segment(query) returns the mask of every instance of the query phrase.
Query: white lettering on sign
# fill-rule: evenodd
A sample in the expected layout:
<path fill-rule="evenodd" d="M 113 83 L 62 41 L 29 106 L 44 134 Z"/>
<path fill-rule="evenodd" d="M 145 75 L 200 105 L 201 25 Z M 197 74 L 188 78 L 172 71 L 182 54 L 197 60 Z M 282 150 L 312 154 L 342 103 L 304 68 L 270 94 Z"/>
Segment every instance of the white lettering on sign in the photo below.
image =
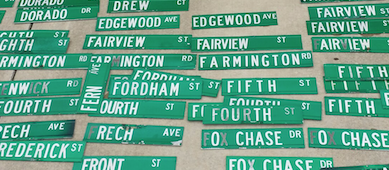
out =
<path fill-rule="evenodd" d="M 133 129 L 128 127 L 129 128 L 124 129 L 123 127 L 107 126 L 99 126 L 97 135 L 96 139 L 99 140 L 107 140 L 126 141 L 132 141 Z M 91 127 L 89 134 L 93 133 L 93 129 Z"/>
<path fill-rule="evenodd" d="M 281 159 L 277 159 L 269 160 L 271 159 L 267 159 L 263 161 L 263 168 L 266 169 L 293 169 L 293 165 L 300 169 L 301 170 L 311 170 L 312 168 L 313 160 L 304 160 L 298 159 L 295 161 L 286 160 L 284 163 Z"/>
<path fill-rule="evenodd" d="M 10 139 L 25 138 L 29 137 L 29 135 L 30 125 L 21 125 L 23 126 L 17 125 L 9 125 L 1 126 L 0 124 L 0 130 L 1 138 L 2 140 L 6 139 Z"/>
<path fill-rule="evenodd" d="M 343 78 L 344 76 L 345 71 L 346 69 L 349 73 L 350 78 L 362 78 L 362 74 L 363 75 L 367 73 L 371 78 L 375 78 L 379 77 L 381 78 L 385 78 L 389 77 L 388 74 L 388 70 L 386 66 L 364 66 L 366 67 L 358 66 L 338 66 L 337 68 L 339 78 Z M 378 73 L 379 73 L 379 75 L 375 74 Z"/>
<path fill-rule="evenodd" d="M 331 21 L 329 22 L 310 22 L 312 34 L 313 33 L 337 33 L 346 32 L 359 33 L 368 32 L 369 30 L 369 22 L 367 21 Z"/>
<path fill-rule="evenodd" d="M 2 56 L 0 59 L 0 68 L 7 68 L 28 67 L 32 67 L 36 68 L 41 67 L 47 67 L 51 68 L 56 67 L 64 67 L 66 60 L 66 56 L 58 56 L 52 55 L 54 56 L 42 55 L 38 55 L 36 56 Z"/>
<path fill-rule="evenodd" d="M 389 148 L 388 137 L 389 134 L 387 133 L 375 133 L 369 134 L 365 132 L 349 132 L 345 131 L 341 133 L 342 143 L 345 146 L 371 147 L 378 148 L 380 147 Z"/>
<path fill-rule="evenodd" d="M 63 123 L 50 123 L 49 128 L 48 126 L 48 130 L 66 130 L 64 128 L 65 122 L 61 122 Z"/>
<path fill-rule="evenodd" d="M 229 159 L 229 170 L 236 170 L 234 169 L 242 170 L 255 170 L 254 167 L 255 159 L 247 160 L 247 161 L 244 159 Z M 248 166 L 248 169 L 247 168 Z"/>
<path fill-rule="evenodd" d="M 24 11 L 21 13 L 21 17 L 18 19 L 21 21 L 36 21 L 55 20 L 62 20 L 67 18 L 68 13 L 67 9 L 49 9 L 45 10 L 38 10 L 36 11 L 32 10 L 28 11 Z"/>
<path fill-rule="evenodd" d="M 82 101 L 82 105 L 80 106 L 80 110 L 87 111 L 97 111 L 97 108 L 99 107 L 91 107 L 90 105 L 99 105 L 100 98 L 102 95 L 102 87 L 94 86 L 86 86 L 86 88 L 84 96 L 83 95 L 84 99 Z M 85 106 L 85 105 L 89 105 L 89 106 Z"/>
<path fill-rule="evenodd" d="M 148 0 L 146 1 L 138 0 L 135 0 L 131 1 L 114 1 L 113 11 L 140 11 L 147 10 L 149 5 L 149 1 Z"/>
<path fill-rule="evenodd" d="M 165 129 L 162 136 L 170 136 L 179 137 L 181 136 L 180 131 L 181 133 L 181 129 L 175 129 L 165 128 Z"/>
<path fill-rule="evenodd" d="M 48 6 L 61 6 L 64 2 L 64 0 L 42 0 L 44 1 L 40 0 L 21 0 L 19 4 L 20 7 L 31 7 Z"/>
<path fill-rule="evenodd" d="M 370 39 L 366 39 L 354 38 L 353 39 L 349 38 L 345 39 L 331 38 L 328 38 L 319 40 L 318 39 L 314 40 L 314 47 L 315 49 L 326 50 L 345 50 L 347 49 L 351 51 L 366 50 L 370 49 Z"/>
<path fill-rule="evenodd" d="M 50 143 L 44 144 L 45 143 L 35 142 L 29 143 L 27 144 L 14 142 L 16 143 L 0 143 L 0 155 L 1 157 L 10 158 L 31 158 L 38 159 L 42 158 L 61 159 L 65 159 L 67 158 L 67 154 L 68 148 L 71 144 L 59 143 L 53 143 L 55 144 Z M 78 151 L 79 153 L 81 149 L 83 145 L 84 144 L 78 144 L 74 143 L 70 146 L 72 146 L 71 151 L 73 152 L 77 151 L 77 145 L 78 147 Z"/>
<path fill-rule="evenodd" d="M 1 101 L 0 99 L 0 113 L 9 114 L 14 113 L 12 114 L 17 114 L 21 113 L 25 114 L 38 113 L 46 113 L 50 112 L 52 100 L 50 99 L 48 100 L 15 100 Z"/>
<path fill-rule="evenodd" d="M 324 8 L 320 7 L 316 8 L 317 16 L 319 18 L 349 18 L 355 16 L 362 16 L 360 17 L 368 16 L 375 16 L 376 14 L 375 6 L 373 5 L 367 5 L 363 6 L 347 6 L 341 7 L 343 6 L 333 7 L 326 7 Z"/>
<path fill-rule="evenodd" d="M 252 25 L 257 25 L 261 23 L 261 16 L 258 14 L 235 14 L 237 15 L 231 14 L 233 15 L 215 15 L 207 17 L 203 16 L 196 16 L 192 17 L 193 21 L 193 27 L 195 28 L 202 27 L 206 27 L 208 26 L 213 27 L 218 26 L 218 27 L 222 26 L 226 26 L 239 25 L 237 26 L 244 25 L 249 25 L 254 24 Z M 274 14 L 268 14 L 275 19 L 276 19 L 276 15 Z M 266 17 L 266 15 L 263 16 Z"/>
<path fill-rule="evenodd" d="M 236 133 L 236 144 L 239 146 L 272 146 L 276 145 L 280 146 L 284 144 L 279 141 L 281 138 L 281 131 L 266 131 L 263 136 L 262 132 L 257 131 L 259 132 L 256 133 L 252 132 L 242 132 L 240 131 Z M 244 140 L 240 140 L 243 139 L 240 137 L 243 137 Z"/>
<path fill-rule="evenodd" d="M 122 169 L 122 165 L 125 160 L 126 159 L 120 158 L 98 158 L 100 159 L 94 158 L 85 158 L 87 159 L 83 159 L 82 167 L 81 170 L 97 170 L 95 169 L 104 170 L 120 170 Z"/>
<path fill-rule="evenodd" d="M 376 114 L 376 109 L 375 104 L 373 100 L 364 100 L 366 101 L 360 100 L 347 100 L 337 99 L 339 100 L 333 99 L 329 99 L 328 102 L 328 110 L 331 114 L 333 112 L 346 113 L 350 113 L 351 108 L 353 110 L 355 110 L 356 109 L 358 113 Z M 357 106 L 356 108 L 352 108 L 351 106 Z M 335 110 L 334 106 L 335 107 L 336 105 L 337 109 Z"/>
<path fill-rule="evenodd" d="M 146 28 L 157 28 L 161 26 L 162 22 L 162 21 L 161 17 L 129 17 L 127 18 L 123 17 L 117 18 L 99 18 L 98 23 L 98 29 L 127 29 Z M 174 19 L 177 23 L 177 19 L 173 17 L 173 21 Z"/>
<path fill-rule="evenodd" d="M 187 77 L 179 75 L 171 75 L 163 73 L 154 72 L 145 70 L 137 70 L 134 74 L 133 72 L 132 79 L 135 80 L 164 80 L 166 81 L 171 80 L 184 81 L 182 80 L 189 81 L 193 81 L 196 79 L 189 77 Z"/>
<path fill-rule="evenodd" d="M 103 102 L 101 104 L 100 110 L 100 114 L 109 114 L 130 115 L 136 115 L 138 111 L 139 103 L 140 102 L 131 102 L 115 101 L 103 100 Z"/>
<path fill-rule="evenodd" d="M 206 39 L 198 38 L 196 44 L 197 42 L 197 47 L 196 45 L 197 50 L 219 50 L 234 49 L 236 50 L 241 49 L 239 50 L 247 49 L 248 47 L 249 39 L 247 38 L 216 38 Z"/>
<path fill-rule="evenodd" d="M 133 68 L 142 67 L 142 68 L 149 67 L 163 67 L 164 65 L 165 58 L 163 55 L 159 56 L 161 55 L 154 56 L 156 55 L 121 55 L 117 56 L 113 55 L 112 58 L 112 66 L 120 67 L 122 68 L 135 67 Z"/>
<path fill-rule="evenodd" d="M 35 39 L 2 39 L 0 43 L 0 51 L 32 51 L 33 46 L 35 41 Z"/>
<path fill-rule="evenodd" d="M 231 93 L 233 87 L 235 87 L 238 93 L 245 92 L 247 93 L 251 91 L 250 88 L 252 84 L 252 83 L 256 83 L 258 89 L 254 89 L 254 91 L 263 92 L 263 91 L 272 92 L 276 92 L 276 80 L 267 80 L 267 85 L 268 89 L 263 89 L 262 82 L 263 84 L 264 80 L 257 80 L 254 82 L 251 80 L 245 80 L 244 79 L 243 84 L 241 80 L 238 80 L 234 81 L 227 81 L 227 93 Z M 245 87 L 244 89 L 241 87 Z"/>
<path fill-rule="evenodd" d="M 119 94 L 125 96 L 125 95 L 129 95 L 134 96 L 132 95 L 149 96 L 178 96 L 179 92 L 179 88 L 180 84 L 178 83 L 173 83 L 153 82 L 149 82 L 151 83 L 145 82 L 114 82 L 113 92 L 112 95 L 115 95 Z"/>
<path fill-rule="evenodd" d="M 272 119 L 272 112 L 271 108 L 253 108 L 253 113 L 251 108 L 212 108 L 212 121 L 214 122 L 218 121 L 215 119 L 218 118 L 218 120 L 225 121 L 229 121 L 230 119 L 235 122 L 239 122 L 243 121 L 254 122 L 252 121 L 259 122 L 260 120 L 261 115 L 262 117 L 261 121 L 265 122 L 273 120 Z M 251 114 L 252 112 L 255 116 L 255 120 L 251 120 Z M 244 115 L 241 118 L 240 115 Z"/>
<path fill-rule="evenodd" d="M 100 47 L 98 48 L 106 47 L 104 48 L 111 47 L 121 47 L 130 48 L 128 47 L 135 48 L 144 47 L 144 43 L 146 39 L 146 37 L 136 36 L 89 36 L 88 39 L 87 47 Z"/>

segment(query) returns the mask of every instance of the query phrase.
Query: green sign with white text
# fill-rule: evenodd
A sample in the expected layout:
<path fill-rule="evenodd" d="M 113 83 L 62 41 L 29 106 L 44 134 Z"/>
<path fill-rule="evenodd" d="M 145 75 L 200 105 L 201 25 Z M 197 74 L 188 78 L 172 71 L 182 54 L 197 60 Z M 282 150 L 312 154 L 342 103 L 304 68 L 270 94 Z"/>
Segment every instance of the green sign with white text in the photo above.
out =
<path fill-rule="evenodd" d="M 220 106 L 224 104 L 222 103 L 188 103 L 188 121 L 202 121 L 204 116 L 205 107 L 209 105 L 210 106 Z"/>
<path fill-rule="evenodd" d="M 118 12 L 148 12 L 167 11 L 188 11 L 189 9 L 189 0 L 109 0 L 107 13 Z"/>
<path fill-rule="evenodd" d="M 335 80 L 332 80 L 328 81 L 324 81 L 324 86 L 327 93 L 347 93 L 351 92 L 366 93 L 377 93 L 381 90 L 388 90 L 389 88 L 389 82 L 386 80 L 361 80 L 349 81 Z"/>
<path fill-rule="evenodd" d="M 325 80 L 379 80 L 385 80 L 389 79 L 388 70 L 389 72 L 389 65 L 372 65 L 350 64 L 324 64 L 323 67 L 324 65 Z"/>
<path fill-rule="evenodd" d="M 31 0 L 20 0 L 18 6 L 18 8 L 28 9 L 39 8 L 46 7 L 44 8 L 51 7 L 65 7 L 84 6 L 99 6 L 99 1 L 97 0 L 45 0 L 41 1 Z"/>
<path fill-rule="evenodd" d="M 69 30 L 24 30 L 11 30 L 3 31 L 4 30 L 0 31 L 0 37 L 5 38 L 68 38 Z"/>
<path fill-rule="evenodd" d="M 1 0 L 0 3 L 0 8 L 12 8 L 13 4 L 14 4 L 15 0 Z"/>
<path fill-rule="evenodd" d="M 253 95 L 276 94 L 317 94 L 316 78 L 310 77 L 304 78 L 258 78 L 236 79 L 222 79 L 222 96 L 241 95 Z"/>
<path fill-rule="evenodd" d="M 217 54 L 199 55 L 199 70 L 214 70 L 237 69 L 253 69 L 276 68 L 284 68 L 307 67 L 313 67 L 312 53 L 309 51 L 302 51 L 300 52 L 290 52 L 276 53 L 272 53 L 240 54 Z"/>
<path fill-rule="evenodd" d="M 271 11 L 273 12 L 266 12 L 244 13 L 239 13 L 223 14 L 201 15 L 193 15 L 192 18 L 192 29 L 199 29 L 214 28 L 237 27 L 260 26 L 264 26 L 277 25 L 277 16 L 275 11 Z"/>
<path fill-rule="evenodd" d="M 386 109 L 389 109 L 389 90 L 380 90 L 380 94 L 382 103 L 382 107 Z"/>
<path fill-rule="evenodd" d="M 180 15 L 160 15 L 158 16 L 140 16 L 118 17 L 98 17 L 97 20 L 96 27 L 96 31 L 105 31 L 124 30 L 128 30 L 151 29 L 160 29 L 179 28 L 180 24 Z"/>
<path fill-rule="evenodd" d="M 67 162 L 81 162 L 84 152 L 86 143 L 82 141 L 15 141 L 13 142 L 0 142 L 0 160 L 8 160 L 31 161 L 44 161 Z"/>
<path fill-rule="evenodd" d="M 256 36 L 234 37 L 193 37 L 191 43 L 192 41 L 191 48 L 192 52 L 196 52 L 219 51 L 244 51 L 267 50 L 283 50 L 302 49 L 302 44 L 301 35 L 277 35 L 273 36 Z"/>
<path fill-rule="evenodd" d="M 87 69 L 88 67 L 91 54 L 15 54 L 11 55 L 0 55 L 0 70 L 12 70 L 33 69 Z"/>
<path fill-rule="evenodd" d="M 39 37 L 37 38 L 0 38 L 0 53 L 33 53 L 37 54 L 48 53 L 56 53 L 65 54 L 67 50 L 69 42 L 69 38 L 57 38 L 59 39 L 51 38 L 43 38 Z"/>
<path fill-rule="evenodd" d="M 312 37 L 312 42 L 313 52 L 359 52 L 380 53 L 389 53 L 389 37 Z"/>
<path fill-rule="evenodd" d="M 362 20 L 341 20 L 309 21 L 306 22 L 307 26 L 308 35 L 317 35 L 340 34 L 373 34 L 388 33 L 389 31 L 389 19 L 366 19 Z"/>
<path fill-rule="evenodd" d="M 166 126 L 137 125 L 115 124 L 108 124 L 88 123 L 88 124 L 84 138 L 84 141 L 88 142 L 101 143 L 133 144 L 159 145 L 164 145 L 181 146 L 184 131 L 184 127 Z"/>
<path fill-rule="evenodd" d="M 308 135 L 309 133 L 308 139 L 310 148 L 322 148 L 345 149 L 355 149 L 376 150 L 389 150 L 389 131 L 377 130 L 372 130 L 350 129 L 341 129 L 319 128 L 308 128 Z"/>
<path fill-rule="evenodd" d="M 339 97 L 331 97 L 327 96 L 324 98 L 325 102 L 325 109 L 326 115 L 330 115 L 351 116 L 356 116 L 379 117 L 389 117 L 389 108 L 384 108 L 382 104 L 380 99 L 368 98 L 361 98 Z"/>
<path fill-rule="evenodd" d="M 304 148 L 304 137 L 302 128 L 273 128 L 271 129 L 212 129 L 202 130 L 202 134 L 201 147 L 203 149 L 255 149 L 284 148 Z"/>
<path fill-rule="evenodd" d="M 389 16 L 389 4 L 387 3 L 381 3 L 377 4 L 361 4 L 353 5 L 331 6 L 322 6 L 308 7 L 309 14 L 310 20 L 314 20 L 335 19 L 351 19 L 356 18 L 354 19 L 367 18 L 385 18 Z"/>

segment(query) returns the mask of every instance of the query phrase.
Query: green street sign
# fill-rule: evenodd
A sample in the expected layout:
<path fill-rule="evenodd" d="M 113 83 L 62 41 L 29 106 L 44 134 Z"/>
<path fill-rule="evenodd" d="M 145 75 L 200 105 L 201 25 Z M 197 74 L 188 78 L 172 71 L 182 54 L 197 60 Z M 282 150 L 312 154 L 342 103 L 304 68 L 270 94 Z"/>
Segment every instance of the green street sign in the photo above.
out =
<path fill-rule="evenodd" d="M 112 65 L 111 70 L 124 69 L 133 69 L 137 68 L 154 69 L 176 70 L 183 69 L 195 69 L 196 63 L 196 54 L 93 54 L 96 56 L 109 56 L 113 59 L 111 60 Z"/>
<path fill-rule="evenodd" d="M 276 94 L 317 94 L 316 78 L 310 77 L 304 78 L 257 78 L 235 79 L 222 79 L 222 96 L 243 95 L 253 95 Z"/>
<path fill-rule="evenodd" d="M 389 79 L 388 71 L 389 69 L 389 65 L 371 65 L 351 64 L 324 64 L 323 67 L 324 65 L 325 80 L 385 80 Z"/>
<path fill-rule="evenodd" d="M 307 25 L 308 35 L 317 35 L 340 34 L 376 34 L 385 33 L 389 32 L 389 20 L 383 19 L 366 19 L 362 20 L 341 20 L 319 21 L 307 21 L 306 23 Z"/>
<path fill-rule="evenodd" d="M 291 170 L 295 169 L 304 170 L 319 170 L 322 168 L 333 167 L 333 158 L 315 157 L 269 157 L 237 156 L 226 156 L 226 170 L 256 170 L 254 169 L 261 170 L 259 169 L 266 170 L 270 170 L 285 169 Z"/>
<path fill-rule="evenodd" d="M 166 126 L 137 125 L 115 124 L 108 124 L 88 123 L 88 124 L 84 138 L 84 141 L 88 142 L 101 143 L 133 144 L 159 145 L 164 145 L 181 146 L 184 131 L 184 127 Z"/>
<path fill-rule="evenodd" d="M 5 10 L 0 10 L 0 24 L 6 12 Z"/>
<path fill-rule="evenodd" d="M 299 108 L 282 107 L 278 106 L 271 107 L 247 106 L 245 107 L 227 106 L 221 105 L 223 106 L 205 106 L 204 113 L 203 124 L 303 124 L 303 117 L 302 110 Z"/>
<path fill-rule="evenodd" d="M 327 168 L 323 168 L 320 170 L 388 170 L 389 168 L 389 164 L 385 164 L 387 165 L 373 165 L 357 166 L 341 167 Z"/>
<path fill-rule="evenodd" d="M 75 95 L 80 93 L 80 87 L 82 82 L 82 78 L 75 78 L 71 79 L 54 79 L 32 80 L 10 81 L 0 81 L 0 87 L 1 89 L 0 98 L 13 97 L 41 96 L 60 95 Z"/>
<path fill-rule="evenodd" d="M 174 119 L 183 119 L 185 110 L 186 102 L 184 101 L 167 101 L 145 100 L 120 100 L 106 99 L 108 100 L 103 100 L 100 106 L 99 110 L 99 114 L 89 114 L 89 116 L 110 117 L 115 117 L 136 118 L 151 118 Z"/>
<path fill-rule="evenodd" d="M 207 96 L 213 97 L 217 97 L 218 95 L 221 84 L 221 80 L 211 79 L 206 79 L 202 78 L 203 80 L 203 86 L 202 95 Z"/>
<path fill-rule="evenodd" d="M 352 116 L 356 116 L 379 117 L 389 117 L 389 109 L 384 107 L 382 104 L 380 99 L 368 98 L 362 98 L 340 97 L 329 97 L 327 96 L 324 98 L 325 102 L 325 109 L 326 115 L 331 115 Z"/>
<path fill-rule="evenodd" d="M 210 106 L 215 106 L 215 107 L 223 105 L 223 103 L 188 103 L 188 121 L 202 121 L 204 116 L 205 107 L 209 105 Z"/>
<path fill-rule="evenodd" d="M 180 26 L 180 15 L 159 15 L 157 16 L 139 16 L 117 17 L 98 17 L 97 20 L 96 27 L 96 31 L 105 31 L 124 30 L 128 30 L 151 29 L 160 29 L 179 28 Z"/>
<path fill-rule="evenodd" d="M 265 12 L 243 13 L 237 13 L 223 14 L 201 15 L 193 15 L 192 18 L 192 29 L 197 29 L 216 28 L 237 27 L 260 26 L 264 26 L 277 25 L 277 15 L 275 11 L 270 11 L 272 12 Z"/>
<path fill-rule="evenodd" d="M 1 0 L 0 3 L 0 8 L 12 8 L 13 4 L 14 4 L 15 0 Z"/>
<path fill-rule="evenodd" d="M 199 70 L 214 70 L 237 69 L 253 69 L 276 68 L 284 68 L 307 67 L 313 67 L 312 53 L 309 51 L 301 51 L 299 52 L 293 52 L 271 53 L 263 53 L 249 54 L 245 53 L 237 54 L 221 54 L 199 55 Z"/>
<path fill-rule="evenodd" d="M 61 121 L 27 122 L 14 123 L 0 124 L 0 141 L 26 140 L 50 139 L 57 138 L 72 138 L 75 124 L 75 120 L 63 120 Z"/>
<path fill-rule="evenodd" d="M 351 92 L 366 93 L 377 93 L 381 90 L 388 90 L 389 88 L 389 82 L 386 80 L 361 80 L 349 81 L 335 80 L 325 81 L 324 79 L 324 86 L 327 93 L 347 93 Z"/>
<path fill-rule="evenodd" d="M 191 48 L 192 52 L 197 52 L 218 51 L 244 51 L 267 50 L 283 50 L 302 49 L 302 44 L 301 35 L 276 35 L 274 36 L 256 36 L 234 37 L 192 37 L 192 43 Z"/>
<path fill-rule="evenodd" d="M 150 49 L 154 50 L 159 49 L 164 50 L 168 49 L 181 50 L 190 50 L 190 44 L 192 36 L 190 35 L 86 35 L 84 43 L 83 49 Z"/>
<path fill-rule="evenodd" d="M 286 148 L 304 148 L 304 137 L 302 128 L 273 128 L 271 129 L 212 129 L 202 130 L 202 136 L 201 145 L 202 149 L 247 149 Z"/>
<path fill-rule="evenodd" d="M 80 103 L 78 111 L 80 113 L 87 113 L 98 114 L 98 110 L 103 99 L 106 87 L 108 77 L 110 72 L 111 62 L 111 57 L 108 56 L 104 57 L 96 56 L 92 55 L 87 73 L 81 95 L 80 99 Z"/>
<path fill-rule="evenodd" d="M 380 94 L 382 103 L 382 107 L 385 109 L 389 109 L 389 90 L 380 90 Z"/>
<path fill-rule="evenodd" d="M 27 9 L 39 8 L 46 7 L 44 8 L 51 7 L 66 7 L 85 6 L 99 6 L 99 1 L 97 0 L 50 0 L 52 1 L 46 0 L 42 1 L 30 0 L 20 0 L 19 5 L 18 3 L 18 8 Z"/>
<path fill-rule="evenodd" d="M 289 107 L 289 109 L 286 109 L 285 112 L 287 111 L 292 112 L 296 107 L 299 111 L 301 107 L 301 110 L 303 115 L 303 119 L 306 120 L 321 120 L 322 104 L 321 102 L 317 101 L 308 101 L 296 100 L 286 99 L 266 98 L 242 97 L 226 96 L 225 95 L 223 104 L 225 105 L 237 107 L 248 106 L 265 106 L 269 107 L 273 106 L 278 107 L 276 106 L 281 106 L 286 108 Z"/>
<path fill-rule="evenodd" d="M 381 53 L 389 53 L 389 42 L 388 44 L 389 38 L 387 37 L 334 37 L 336 38 L 330 37 L 312 37 L 312 40 L 313 52 L 358 52 Z"/>
<path fill-rule="evenodd" d="M 145 1 L 139 0 L 109 0 L 107 13 L 120 12 L 147 12 L 168 11 L 188 11 L 189 7 L 189 0 L 149 0 Z"/>
<path fill-rule="evenodd" d="M 176 157 L 154 156 L 84 156 L 81 162 L 75 162 L 72 170 L 86 170 L 99 168 L 104 167 L 108 168 L 105 170 L 152 170 L 156 169 L 165 170 L 176 170 Z"/>
<path fill-rule="evenodd" d="M 91 57 L 91 54 L 14 54 L 12 55 L 0 55 L 0 70 L 14 70 L 35 69 L 88 69 L 89 61 Z"/>
<path fill-rule="evenodd" d="M 308 132 L 309 136 L 308 139 L 309 143 L 309 147 L 314 148 L 324 148 L 347 149 L 356 149 L 377 150 L 389 150 L 389 145 L 387 145 L 389 131 L 377 130 L 372 130 L 350 129 L 341 129 L 319 128 L 308 128 Z"/>
<path fill-rule="evenodd" d="M 44 161 L 67 162 L 81 162 L 84 152 L 86 143 L 82 141 L 16 141 L 13 142 L 0 142 L 0 160 L 8 160 L 31 161 Z"/>
<path fill-rule="evenodd" d="M 389 16 L 389 4 L 387 3 L 381 3 L 377 4 L 361 4 L 353 5 L 331 6 L 322 6 L 308 7 L 308 9 L 310 20 L 314 20 L 335 19 L 351 19 L 356 18 L 354 19 L 367 18 L 385 18 Z"/>
<path fill-rule="evenodd" d="M 66 53 L 68 46 L 69 42 L 69 38 L 62 38 L 58 39 L 50 38 L 43 38 L 40 37 L 36 38 L 0 38 L 0 53 L 40 53 L 38 54 L 46 53 L 52 53 L 50 54 L 58 53 L 62 54 Z"/>
<path fill-rule="evenodd" d="M 373 1 L 371 0 L 301 0 L 301 3 L 316 3 L 331 2 L 342 2 L 357 1 Z"/>
<path fill-rule="evenodd" d="M 0 31 L 0 37 L 3 38 L 68 38 L 69 30 L 24 30 L 10 30 L 8 31 Z"/>
<path fill-rule="evenodd" d="M 109 82 L 108 90 L 109 92 L 109 98 L 151 98 L 174 99 L 201 99 L 202 91 L 202 81 L 155 81 L 121 80 L 114 80 L 111 78 Z"/>
<path fill-rule="evenodd" d="M 97 15 L 99 11 L 99 6 L 84 6 L 82 7 L 77 7 L 55 8 L 33 9 L 28 9 L 26 10 L 22 9 L 18 9 L 15 18 L 14 22 L 17 23 L 28 23 L 35 22 L 56 21 L 72 20 L 83 19 L 92 19 L 97 18 Z"/>
<path fill-rule="evenodd" d="M 46 115 L 69 114 L 77 114 L 77 112 L 79 97 L 66 97 L 46 98 L 39 97 L 35 98 L 14 98 L 4 99 L 0 100 L 0 116 L 18 116 L 39 115 Z"/>

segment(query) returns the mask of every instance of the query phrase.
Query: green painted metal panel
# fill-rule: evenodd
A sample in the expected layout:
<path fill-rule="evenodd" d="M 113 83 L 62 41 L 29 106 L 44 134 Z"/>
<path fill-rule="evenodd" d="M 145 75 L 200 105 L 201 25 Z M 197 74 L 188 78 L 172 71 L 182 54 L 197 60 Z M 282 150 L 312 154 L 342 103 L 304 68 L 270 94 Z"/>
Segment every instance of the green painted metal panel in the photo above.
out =
<path fill-rule="evenodd" d="M 205 106 L 209 105 L 212 106 L 220 106 L 224 103 L 188 103 L 188 121 L 202 121 L 204 116 Z"/>
<path fill-rule="evenodd" d="M 389 88 L 389 82 L 386 81 L 388 80 L 361 80 L 349 81 L 335 80 L 331 80 L 329 81 L 324 81 L 324 86 L 327 93 L 347 93 L 351 92 L 366 93 L 379 93 L 379 90 L 388 90 Z"/>
<path fill-rule="evenodd" d="M 308 9 L 310 20 L 314 20 L 335 19 L 349 19 L 356 18 L 354 19 L 367 18 L 384 18 L 389 16 L 389 4 L 387 3 L 379 3 L 377 4 L 364 4 L 331 6 L 322 6 L 308 7 Z"/>
<path fill-rule="evenodd" d="M 0 3 L 0 8 L 12 8 L 13 4 L 14 4 L 15 0 L 1 0 Z"/>
<path fill-rule="evenodd" d="M 379 117 L 389 117 L 389 109 L 383 107 L 383 106 L 380 99 L 368 98 L 362 98 L 340 97 L 331 97 L 327 96 L 324 98 L 325 102 L 325 111 L 327 115 L 331 115 L 352 116 L 356 116 Z"/>
<path fill-rule="evenodd" d="M 3 19 L 6 12 L 5 10 L 0 10 L 0 24 L 2 20 Z"/>
<path fill-rule="evenodd" d="M 385 19 L 365 19 L 361 20 L 346 20 L 312 21 L 308 21 L 306 22 L 307 26 L 308 35 L 317 35 L 340 34 L 378 34 L 385 33 L 389 32 L 389 20 Z"/>
<path fill-rule="evenodd" d="M 68 38 L 69 30 L 8 30 L 4 31 L 0 31 L 0 37 L 5 38 Z"/>
<path fill-rule="evenodd" d="M 128 30 L 151 29 L 164 29 L 179 28 L 180 26 L 180 15 L 156 15 L 154 16 L 139 16 L 117 17 L 99 17 L 97 18 L 96 27 L 96 31 L 105 31 L 124 30 Z"/>
<path fill-rule="evenodd" d="M 43 38 L 39 37 L 37 38 L 0 38 L 0 53 L 33 53 L 37 54 L 48 53 L 54 54 L 58 53 L 62 54 L 66 53 L 68 46 L 69 42 L 69 38 L 61 38 L 57 39 L 51 38 Z"/>
<path fill-rule="evenodd" d="M 29 9 L 37 8 L 41 8 L 54 7 L 54 8 L 59 7 L 66 7 L 85 6 L 99 6 L 99 0 L 45 0 L 41 1 L 35 0 L 20 0 L 18 6 L 18 8 Z"/>
<path fill-rule="evenodd" d="M 107 13 L 120 12 L 149 12 L 168 11 L 188 11 L 189 9 L 189 0 L 109 0 Z"/>
<path fill-rule="evenodd" d="M 376 64 L 372 65 L 350 64 L 324 64 L 325 81 L 326 80 L 379 80 L 388 80 L 389 78 L 388 69 L 389 71 L 389 65 L 380 65 Z"/>
<path fill-rule="evenodd" d="M 382 103 L 382 107 L 385 109 L 389 109 L 389 90 L 380 90 L 380 94 Z"/>
<path fill-rule="evenodd" d="M 313 52 L 359 52 L 380 53 L 388 53 L 389 51 L 389 38 L 387 37 L 312 37 L 312 42 Z"/>
<path fill-rule="evenodd" d="M 13 70 L 34 69 L 87 69 L 89 65 L 89 61 L 92 54 L 14 54 L 12 55 L 0 55 L 0 70 Z"/>
<path fill-rule="evenodd" d="M 322 170 L 388 170 L 389 166 L 389 164 L 385 164 L 387 165 L 372 165 L 356 166 L 341 167 L 327 168 L 322 168 Z"/>

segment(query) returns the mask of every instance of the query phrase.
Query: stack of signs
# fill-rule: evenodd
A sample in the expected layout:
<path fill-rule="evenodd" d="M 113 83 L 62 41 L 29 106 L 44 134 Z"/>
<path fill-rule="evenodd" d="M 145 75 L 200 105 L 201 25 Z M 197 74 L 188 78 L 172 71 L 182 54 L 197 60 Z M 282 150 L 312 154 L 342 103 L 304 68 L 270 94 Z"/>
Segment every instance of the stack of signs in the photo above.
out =
<path fill-rule="evenodd" d="M 74 20 L 83 19 L 91 19 L 96 18 L 99 11 L 99 0 L 55 0 L 51 1 L 47 0 L 40 1 L 30 0 L 20 0 L 14 22 L 17 23 L 24 23 L 52 21 Z"/>
<path fill-rule="evenodd" d="M 331 6 L 317 6 L 308 8 L 309 11 L 310 21 L 307 21 L 307 25 L 308 35 L 347 34 L 372 34 L 389 33 L 389 9 L 388 11 L 389 4 L 359 4 L 357 5 Z M 361 52 L 384 53 L 388 53 L 389 50 L 387 41 L 388 37 L 312 37 L 313 52 Z"/>

